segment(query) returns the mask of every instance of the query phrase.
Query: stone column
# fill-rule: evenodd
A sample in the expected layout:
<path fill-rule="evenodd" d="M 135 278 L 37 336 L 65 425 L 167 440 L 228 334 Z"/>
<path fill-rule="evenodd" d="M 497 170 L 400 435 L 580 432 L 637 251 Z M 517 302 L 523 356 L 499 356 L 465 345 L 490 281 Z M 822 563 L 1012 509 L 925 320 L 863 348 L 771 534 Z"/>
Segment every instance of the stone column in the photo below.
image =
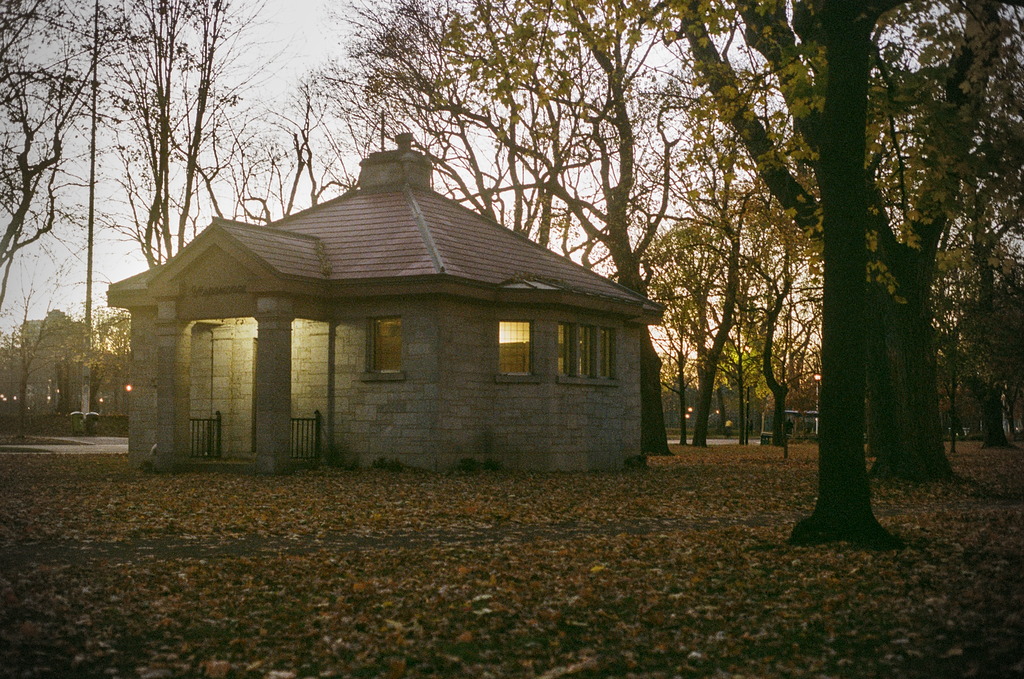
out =
<path fill-rule="evenodd" d="M 157 436 L 157 407 L 158 341 L 156 329 L 156 307 L 134 308 L 131 313 L 131 346 L 130 379 L 131 391 L 127 394 L 129 421 L 129 463 L 136 468 L 150 468 L 154 462 L 151 455 Z"/>
<path fill-rule="evenodd" d="M 325 438 L 323 452 L 329 462 L 334 463 L 338 462 L 335 440 L 336 398 L 336 385 L 337 321 L 332 319 L 328 324 L 327 373 L 327 390 L 326 397 L 327 401 Z"/>
<path fill-rule="evenodd" d="M 291 404 L 291 353 L 293 316 L 290 300 L 279 298 L 259 298 L 257 302 L 256 318 L 258 325 L 255 376 L 255 432 L 256 472 L 263 474 L 279 474 L 289 472 L 290 462 Z"/>
<path fill-rule="evenodd" d="M 156 454 L 152 464 L 155 471 L 173 471 L 187 461 L 190 452 L 189 425 L 190 403 L 190 358 L 191 348 L 190 323 L 177 319 L 175 302 L 171 299 L 158 302 L 156 329 L 157 338 L 156 413 L 157 430 L 156 435 Z"/>

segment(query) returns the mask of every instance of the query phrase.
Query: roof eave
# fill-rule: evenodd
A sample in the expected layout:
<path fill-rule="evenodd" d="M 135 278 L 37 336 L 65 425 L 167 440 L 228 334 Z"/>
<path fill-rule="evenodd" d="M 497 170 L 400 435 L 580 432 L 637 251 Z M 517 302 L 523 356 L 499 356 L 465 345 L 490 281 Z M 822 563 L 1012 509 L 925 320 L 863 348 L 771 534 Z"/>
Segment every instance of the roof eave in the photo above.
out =
<path fill-rule="evenodd" d="M 647 300 L 608 297 L 566 289 L 533 289 L 509 288 L 446 274 L 431 274 L 403 277 L 330 280 L 277 274 L 246 284 L 246 293 L 253 295 L 284 295 L 331 300 L 384 297 L 437 295 L 474 300 L 486 303 L 578 309 L 620 317 L 639 324 L 648 325 L 661 323 L 662 307 Z M 155 305 L 158 298 L 175 298 L 183 291 L 165 288 L 137 287 L 137 276 L 112 285 L 107 293 L 110 305 L 129 309 Z M 153 272 L 143 272 L 151 277 Z"/>
<path fill-rule="evenodd" d="M 446 274 L 431 274 L 401 278 L 373 278 L 333 281 L 329 292 L 333 298 L 385 297 L 401 295 L 439 295 L 466 298 L 497 304 L 508 304 L 586 309 L 595 312 L 626 317 L 645 324 L 660 323 L 662 310 L 647 299 L 643 302 L 590 294 L 568 289 L 551 290 L 508 288 Z"/>

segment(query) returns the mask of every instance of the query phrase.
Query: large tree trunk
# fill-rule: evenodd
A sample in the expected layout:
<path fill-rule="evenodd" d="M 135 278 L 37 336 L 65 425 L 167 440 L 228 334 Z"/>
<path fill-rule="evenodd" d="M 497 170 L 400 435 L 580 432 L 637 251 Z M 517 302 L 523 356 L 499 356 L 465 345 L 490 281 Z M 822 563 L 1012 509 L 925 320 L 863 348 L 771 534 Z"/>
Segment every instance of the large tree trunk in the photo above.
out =
<path fill-rule="evenodd" d="M 695 404 L 693 430 L 691 445 L 698 447 L 706 447 L 708 434 L 710 409 L 713 396 L 713 385 L 715 377 L 715 367 L 718 363 L 706 354 L 702 359 L 698 356 L 698 366 L 697 395 Z"/>
<path fill-rule="evenodd" d="M 737 416 L 738 430 L 739 437 L 738 442 L 741 445 L 747 445 L 747 422 L 745 386 L 742 377 L 742 362 L 737 378 L 738 401 L 738 412 Z"/>
<path fill-rule="evenodd" d="M 942 443 L 942 426 L 938 407 L 937 374 L 930 321 L 918 295 L 909 295 L 904 303 L 899 303 L 885 290 L 872 286 L 868 372 L 870 432 L 869 449 L 876 459 L 871 471 L 872 476 L 920 481 L 950 479 L 953 474 Z"/>
<path fill-rule="evenodd" d="M 723 436 L 728 436 L 731 432 L 726 430 L 727 415 L 724 394 L 724 387 L 720 386 L 715 390 L 715 393 L 718 405 L 717 411 L 718 417 L 718 426 L 719 434 Z"/>
<path fill-rule="evenodd" d="M 897 241 L 884 208 L 884 199 L 873 186 L 874 220 L 879 256 L 895 279 L 894 292 L 879 284 L 869 285 L 868 349 L 869 449 L 876 459 L 871 471 L 872 476 L 920 481 L 949 479 L 953 475 L 943 447 L 934 336 L 929 300 L 932 293 L 937 250 L 945 223 L 944 219 L 916 223 L 915 228 L 920 240 L 916 248 Z"/>
<path fill-rule="evenodd" d="M 971 388 L 982 407 L 983 447 L 1007 447 L 1009 443 L 1003 429 L 1002 386 L 995 381 L 991 375 L 976 375 L 971 381 Z M 990 246 L 982 239 L 978 238 L 973 245 L 973 253 L 974 261 L 979 273 L 979 295 L 976 312 L 982 320 L 979 330 L 986 334 L 990 331 L 989 327 L 995 317 L 995 273 L 989 261 L 991 254 Z M 983 340 L 981 347 L 989 348 L 988 342 Z"/>
<path fill-rule="evenodd" d="M 649 329 L 643 329 L 640 357 L 641 424 L 641 453 L 645 455 L 671 455 L 668 446 L 662 398 L 661 369 L 661 360 L 654 347 Z M 642 295 L 647 295 L 647 283 L 641 274 L 639 259 L 630 248 L 628 238 L 611 239 L 607 244 L 618 273 L 618 283 Z M 609 232 L 624 234 L 628 232 L 625 226 L 628 222 L 624 200 L 610 201 L 609 216 Z M 618 205 L 615 209 L 611 209 L 612 204 Z"/>
<path fill-rule="evenodd" d="M 787 435 L 785 423 L 785 401 L 788 391 L 788 386 L 776 384 L 777 388 L 772 390 L 773 398 L 772 445 L 779 446 L 786 446 L 787 442 Z"/>
<path fill-rule="evenodd" d="M 956 446 L 959 435 L 961 431 L 961 426 L 957 408 L 958 385 L 956 379 L 955 368 L 954 372 L 949 381 L 948 393 L 949 403 L 949 436 L 950 440 L 949 453 L 949 457 L 954 457 L 957 451 Z"/>
<path fill-rule="evenodd" d="M 1010 444 L 1003 427 L 1003 414 L 1002 391 L 1001 387 L 986 384 L 978 390 L 982 408 L 982 419 L 984 430 L 983 447 L 1008 447 Z"/>
<path fill-rule="evenodd" d="M 734 233 L 732 238 L 724 299 L 722 305 L 722 317 L 710 347 L 702 357 L 698 352 L 697 364 L 698 378 L 698 389 L 692 446 L 707 447 L 708 423 L 717 369 L 725 346 L 735 322 L 735 309 L 739 288 L 739 270 L 740 242 L 739 235 Z M 720 425 L 724 420 L 724 403 L 720 408 Z"/>
<path fill-rule="evenodd" d="M 641 349 L 641 373 L 640 377 L 641 395 L 641 451 L 647 455 L 670 455 L 667 442 L 661 391 L 661 360 L 654 347 L 649 331 L 644 331 Z"/>
<path fill-rule="evenodd" d="M 863 3 L 831 0 L 822 4 L 821 12 L 828 62 L 819 175 L 823 213 L 823 249 L 824 271 L 822 333 L 822 366 L 818 497 L 813 514 L 793 527 L 791 542 L 805 545 L 842 539 L 875 547 L 894 547 L 902 544 L 878 523 L 872 512 L 862 436 L 865 411 L 865 294 L 867 202 L 864 165 L 868 74 L 874 18 Z"/>

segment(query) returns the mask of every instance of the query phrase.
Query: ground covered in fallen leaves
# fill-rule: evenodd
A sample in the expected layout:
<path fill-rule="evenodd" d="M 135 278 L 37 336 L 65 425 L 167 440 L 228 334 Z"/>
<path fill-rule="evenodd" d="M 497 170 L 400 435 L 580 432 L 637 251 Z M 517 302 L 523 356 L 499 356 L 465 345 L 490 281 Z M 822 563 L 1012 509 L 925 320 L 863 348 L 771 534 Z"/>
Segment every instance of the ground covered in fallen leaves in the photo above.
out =
<path fill-rule="evenodd" d="M 152 475 L 132 470 L 123 456 L 0 455 L 0 677 L 223 677 L 382 677 L 1024 677 L 1024 449 L 983 450 L 961 442 L 953 459 L 958 481 L 925 485 L 874 481 L 874 505 L 881 522 L 909 543 L 901 552 L 872 552 L 841 545 L 807 548 L 786 545 L 789 529 L 814 506 L 816 466 L 812 446 L 793 446 L 787 461 L 775 447 L 715 447 L 652 460 L 649 468 L 618 473 L 548 474 L 500 472 L 438 474 L 407 471 L 320 469 L 280 478 L 211 474 Z"/>

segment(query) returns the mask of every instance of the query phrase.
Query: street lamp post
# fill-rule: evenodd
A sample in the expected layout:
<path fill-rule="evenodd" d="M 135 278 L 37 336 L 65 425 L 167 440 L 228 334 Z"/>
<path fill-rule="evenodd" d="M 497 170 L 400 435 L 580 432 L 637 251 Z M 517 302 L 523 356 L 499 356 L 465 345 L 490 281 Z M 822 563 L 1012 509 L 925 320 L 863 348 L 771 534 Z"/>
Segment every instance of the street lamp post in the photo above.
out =
<path fill-rule="evenodd" d="M 815 422 L 815 436 L 817 436 L 819 432 L 820 410 L 820 383 L 823 376 L 819 373 L 815 373 L 813 377 L 815 385 L 816 396 L 815 413 L 816 411 Z"/>

